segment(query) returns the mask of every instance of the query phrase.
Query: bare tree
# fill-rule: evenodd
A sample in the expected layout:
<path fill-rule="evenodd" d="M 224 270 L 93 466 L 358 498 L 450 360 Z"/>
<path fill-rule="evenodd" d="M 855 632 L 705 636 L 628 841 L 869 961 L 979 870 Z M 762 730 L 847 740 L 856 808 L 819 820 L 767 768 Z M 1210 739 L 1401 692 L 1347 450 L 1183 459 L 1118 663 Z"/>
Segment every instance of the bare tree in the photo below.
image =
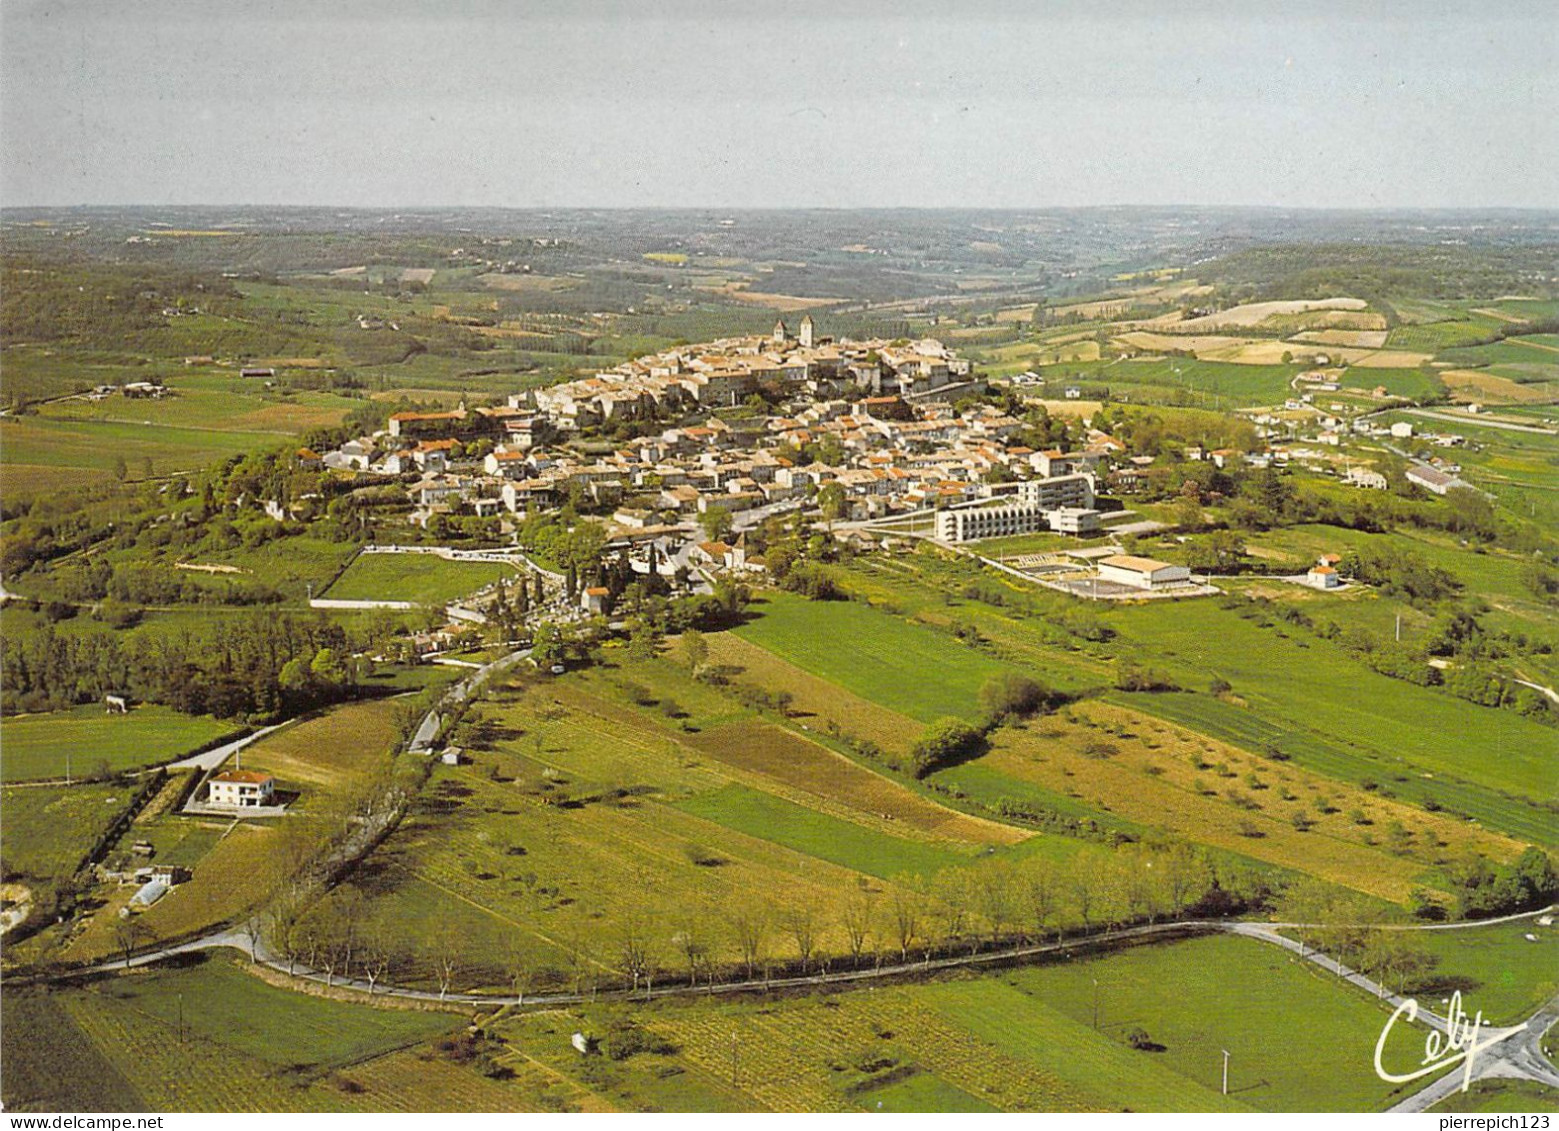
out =
<path fill-rule="evenodd" d="M 341 952 L 343 974 L 349 975 L 363 930 L 363 923 L 366 913 L 366 904 L 360 890 L 354 887 L 339 887 L 331 893 L 337 930 L 337 942 Z"/>
<path fill-rule="evenodd" d="M 391 963 L 390 950 L 383 932 L 376 929 L 369 932 L 362 942 L 359 949 L 359 963 L 365 979 L 368 983 L 370 996 L 373 996 L 377 982 L 387 973 Z"/>
<path fill-rule="evenodd" d="M 299 893 L 295 889 L 290 891 L 269 910 L 264 919 L 265 938 L 273 951 L 278 952 L 287 960 L 289 976 L 294 973 L 299 951 L 299 937 L 298 926 L 301 916 Z"/>
<path fill-rule="evenodd" d="M 1077 861 L 1069 878 L 1069 887 L 1073 902 L 1085 931 L 1092 925 L 1092 912 L 1096 905 L 1097 897 L 1098 869 L 1087 865 L 1084 861 Z"/>
<path fill-rule="evenodd" d="M 868 889 L 862 886 L 846 900 L 841 913 L 841 924 L 845 932 L 853 966 L 859 966 L 862 955 L 868 944 L 873 927 L 875 916 L 874 894 Z"/>
<path fill-rule="evenodd" d="M 1325 924 L 1334 893 L 1320 880 L 1303 876 L 1285 889 L 1278 911 L 1281 919 L 1296 924 L 1294 930 L 1301 947 L 1301 957 L 1305 957 L 1305 947 L 1316 947 L 1325 937 Z"/>
<path fill-rule="evenodd" d="M 155 933 L 134 914 L 117 920 L 114 927 L 114 937 L 124 957 L 124 964 L 128 969 L 135 950 L 154 941 Z"/>
<path fill-rule="evenodd" d="M 257 947 L 265 930 L 265 920 L 258 914 L 252 914 L 241 923 L 240 931 L 248 945 L 251 964 L 256 962 Z"/>
<path fill-rule="evenodd" d="M 1178 918 L 1207 888 L 1210 877 L 1205 856 L 1190 844 L 1178 843 L 1161 855 L 1158 862 L 1171 913 Z"/>
<path fill-rule="evenodd" d="M 938 874 L 933 884 L 932 893 L 939 905 L 942 939 L 950 945 L 958 943 L 965 935 L 970 899 L 969 877 L 963 870 L 949 869 Z"/>
<path fill-rule="evenodd" d="M 1011 872 L 1004 861 L 992 864 L 980 874 L 978 890 L 980 909 L 988 924 L 991 944 L 995 946 L 1008 931 L 1016 917 L 1017 905 Z"/>
<path fill-rule="evenodd" d="M 591 944 L 589 938 L 581 931 L 571 935 L 566 948 L 568 971 L 576 995 L 582 995 L 584 978 L 594 967 Z"/>
<path fill-rule="evenodd" d="M 1122 896 L 1127 919 L 1131 921 L 1154 917 L 1155 907 L 1153 896 L 1153 859 L 1139 848 L 1131 851 L 1118 851 L 1115 860 L 1115 873 Z"/>
<path fill-rule="evenodd" d="M 1028 917 L 1036 940 L 1043 939 L 1049 919 L 1056 909 L 1058 901 L 1058 884 L 1053 864 L 1049 860 L 1038 858 L 1031 862 L 1027 870 L 1025 890 Z"/>
<path fill-rule="evenodd" d="M 620 920 L 618 928 L 619 952 L 623 969 L 630 975 L 633 990 L 637 990 L 642 979 L 647 982 L 652 976 L 654 963 L 653 944 L 647 921 L 637 912 L 630 912 Z"/>
<path fill-rule="evenodd" d="M 748 979 L 756 977 L 757 966 L 763 961 L 768 926 L 766 917 L 762 911 L 749 908 L 738 908 L 731 913 L 729 923 L 734 939 L 743 959 Z"/>
<path fill-rule="evenodd" d="M 901 962 L 907 962 L 908 952 L 920 933 L 920 910 L 914 898 L 907 892 L 901 889 L 894 892 L 892 903 L 892 913 L 894 937 L 901 953 Z"/>
<path fill-rule="evenodd" d="M 519 1005 L 523 1005 L 526 994 L 530 989 L 536 976 L 536 972 L 530 949 L 518 940 L 510 940 L 505 955 L 505 973 Z"/>
<path fill-rule="evenodd" d="M 699 968 L 707 961 L 708 947 L 705 941 L 702 923 L 702 916 L 698 914 L 688 914 L 679 921 L 673 941 L 682 954 L 688 969 L 690 987 L 696 987 Z"/>
<path fill-rule="evenodd" d="M 783 913 L 782 920 L 785 929 L 795 943 L 803 974 L 807 972 L 815 947 L 817 927 L 817 916 L 815 911 L 809 904 L 790 909 Z"/>
<path fill-rule="evenodd" d="M 461 943 L 455 932 L 446 930 L 440 936 L 435 957 L 435 972 L 439 986 L 439 1000 L 444 1001 L 455 978 L 462 968 L 463 956 Z"/>

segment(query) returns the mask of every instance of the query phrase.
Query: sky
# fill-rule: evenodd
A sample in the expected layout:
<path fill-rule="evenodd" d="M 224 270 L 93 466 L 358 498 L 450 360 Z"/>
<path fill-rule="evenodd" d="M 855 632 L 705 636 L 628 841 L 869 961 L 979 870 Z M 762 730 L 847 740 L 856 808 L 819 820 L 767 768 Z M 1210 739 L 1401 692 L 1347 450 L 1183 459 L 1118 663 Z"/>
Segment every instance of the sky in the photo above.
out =
<path fill-rule="evenodd" d="M 1559 207 L 1559 2 L 1445 3 L 1434 0 L 971 2 L 804 0 L 601 3 L 352 0 L 0 0 L 0 205 L 249 204 L 358 206 L 1023 207 L 1198 204 L 1303 207 Z"/>

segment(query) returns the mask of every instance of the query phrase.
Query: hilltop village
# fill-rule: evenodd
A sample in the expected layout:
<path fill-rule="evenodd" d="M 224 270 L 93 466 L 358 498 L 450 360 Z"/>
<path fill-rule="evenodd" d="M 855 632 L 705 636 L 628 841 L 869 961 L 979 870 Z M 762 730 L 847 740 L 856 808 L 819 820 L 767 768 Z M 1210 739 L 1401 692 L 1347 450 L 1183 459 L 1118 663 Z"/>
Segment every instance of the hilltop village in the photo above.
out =
<path fill-rule="evenodd" d="M 950 543 L 1047 530 L 1083 536 L 1100 532 L 1094 485 L 1121 446 L 1099 432 L 1079 451 L 1039 450 L 1015 441 L 1023 423 L 1002 408 L 976 399 L 987 387 L 969 362 L 937 340 L 832 340 L 806 316 L 794 336 L 782 320 L 767 337 L 734 338 L 671 348 L 574 381 L 509 397 L 507 405 L 392 414 L 383 430 L 323 453 L 299 451 L 300 467 L 420 476 L 408 486 L 414 523 L 424 526 L 458 514 L 533 516 L 573 500 L 610 514 L 611 535 L 635 544 L 655 543 L 660 561 L 737 568 L 744 566 L 739 534 L 770 517 L 816 505 L 821 490 L 836 485 L 832 516 L 849 524 L 936 511 L 935 536 Z M 625 430 L 633 435 L 617 442 L 598 442 Z M 735 417 L 719 412 L 744 406 L 753 410 Z"/>
<path fill-rule="evenodd" d="M 627 552 L 634 568 L 696 585 L 718 571 L 762 571 L 762 557 L 749 552 L 746 534 L 772 517 L 821 509 L 840 537 L 867 549 L 908 532 L 950 545 L 1046 532 L 1086 539 L 1160 529 L 1161 523 L 1129 523 L 1118 499 L 1139 493 L 1156 470 L 1107 432 L 1083 423 L 1071 450 L 1027 444 L 1019 394 L 995 397 L 971 363 L 936 339 L 855 341 L 821 336 L 809 315 L 793 334 L 782 319 L 769 334 L 678 346 L 566 383 L 512 395 L 504 405 L 393 413 L 383 429 L 324 452 L 299 450 L 299 468 L 384 475 L 406 481 L 412 523 L 431 531 L 463 516 L 500 519 L 506 528 L 569 505 L 603 517 L 606 544 Z M 1081 596 L 1194 595 L 1212 591 L 1183 568 L 1141 557 L 1080 549 L 1068 559 L 1038 563 L 1030 576 Z M 1293 429 L 1273 415 L 1255 416 L 1252 450 L 1186 448 L 1185 459 L 1256 468 L 1314 452 L 1312 447 L 1285 448 L 1275 437 Z M 1345 424 L 1315 412 L 1322 448 Z M 1346 481 L 1357 487 L 1384 486 L 1368 468 L 1353 468 Z M 580 597 L 585 612 L 599 612 L 600 599 Z"/>

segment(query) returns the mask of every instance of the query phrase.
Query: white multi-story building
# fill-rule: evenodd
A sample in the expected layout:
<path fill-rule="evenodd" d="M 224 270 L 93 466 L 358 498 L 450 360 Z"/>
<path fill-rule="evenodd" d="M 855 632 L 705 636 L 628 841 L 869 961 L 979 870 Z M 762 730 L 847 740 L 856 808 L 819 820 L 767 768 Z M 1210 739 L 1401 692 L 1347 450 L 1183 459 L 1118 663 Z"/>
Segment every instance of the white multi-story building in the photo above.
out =
<path fill-rule="evenodd" d="M 230 769 L 214 775 L 209 782 L 208 805 L 238 809 L 266 806 L 271 803 L 274 792 L 274 780 L 271 775 L 252 770 Z"/>
<path fill-rule="evenodd" d="M 1018 484 L 1016 494 L 1023 501 L 1033 503 L 1046 511 L 1067 508 L 1091 509 L 1095 501 L 1094 480 L 1091 475 L 1080 473 L 1025 481 Z"/>
<path fill-rule="evenodd" d="M 1048 529 L 1046 511 L 1037 504 L 1021 500 L 1002 504 L 942 510 L 936 514 L 937 539 L 946 542 L 959 542 L 1032 533 Z"/>

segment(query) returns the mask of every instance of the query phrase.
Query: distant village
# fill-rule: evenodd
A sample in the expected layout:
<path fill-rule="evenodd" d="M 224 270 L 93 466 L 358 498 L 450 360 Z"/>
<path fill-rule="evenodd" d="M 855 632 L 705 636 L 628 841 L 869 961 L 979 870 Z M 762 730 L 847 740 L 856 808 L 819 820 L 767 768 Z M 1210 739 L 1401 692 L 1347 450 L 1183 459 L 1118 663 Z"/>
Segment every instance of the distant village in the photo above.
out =
<path fill-rule="evenodd" d="M 805 315 L 794 331 L 781 319 L 770 333 L 672 347 L 569 382 L 511 395 L 504 404 L 392 413 L 384 428 L 326 450 L 298 449 L 299 469 L 379 475 L 406 485 L 410 522 L 428 528 L 442 517 L 477 516 L 518 522 L 574 504 L 604 518 L 607 538 L 637 569 L 677 577 L 763 569 L 743 535 L 776 515 L 817 508 L 821 491 L 831 488 L 834 536 L 865 549 L 910 534 L 954 546 L 1045 532 L 1085 539 L 1147 533 L 1159 523 L 1126 524 L 1118 501 L 1155 493 L 1172 469 L 1125 446 L 1086 418 L 1074 450 L 1037 450 L 1023 442 L 1026 423 L 1003 409 L 971 362 L 934 338 L 835 340 Z M 1343 450 L 1345 437 L 1365 437 L 1402 456 L 1398 440 L 1452 449 L 1464 443 L 1454 432 L 1417 432 L 1410 421 L 1377 419 L 1399 402 L 1377 387 L 1380 410 L 1318 404 L 1316 397 L 1339 387 L 1332 371 L 1300 372 L 1284 404 L 1241 412 L 1260 440 L 1255 450 L 1211 449 L 1188 443 L 1179 451 L 1184 460 L 1258 469 L 1297 463 L 1365 491 L 1388 488 L 1383 472 Z M 1180 568 L 1142 558 L 1105 565 L 1090 548 L 1070 552 L 1087 566 L 1089 586 L 1055 584 L 1083 597 L 1130 596 L 1134 590 L 1184 595 L 1208 591 Z M 1436 496 L 1467 486 L 1449 455 L 1407 460 L 1406 481 Z M 162 381 L 94 388 L 85 398 L 159 398 L 172 392 Z M 1032 396 L 1045 381 L 1033 372 L 1002 379 L 1018 394 Z M 288 517 L 287 505 L 272 499 L 264 507 L 278 521 Z M 275 377 L 271 367 L 245 366 L 242 377 Z"/>
<path fill-rule="evenodd" d="M 580 498 L 605 515 L 610 539 L 629 550 L 636 569 L 665 573 L 757 570 L 742 534 L 772 516 L 811 507 L 824 486 L 837 485 L 839 537 L 871 544 L 885 537 L 880 524 L 921 516 L 928 536 L 953 545 L 1046 531 L 1090 539 L 1109 532 L 1111 516 L 1095 508 L 1097 493 L 1130 498 L 1161 470 L 1099 429 L 1088 428 L 1076 451 L 1036 450 L 1018 441 L 1024 422 L 972 396 L 987 387 L 972 365 L 938 340 L 833 340 L 807 315 L 793 333 L 782 319 L 770 334 L 678 346 L 563 384 L 513 395 L 503 405 L 393 414 L 384 429 L 323 452 L 299 450 L 300 467 L 418 477 L 408 485 L 412 522 L 425 526 L 441 515 L 533 517 Z M 1265 446 L 1259 451 L 1184 449 L 1185 459 L 1263 468 L 1292 461 L 1328 463 L 1344 432 L 1406 439 L 1413 426 L 1344 419 L 1314 406 L 1314 393 L 1305 390 L 1281 408 L 1251 415 Z M 1204 592 L 1181 566 L 1116 554 L 1116 561 L 1091 561 L 1087 596 L 1125 596 L 1137 591 Z M 1454 463 L 1412 464 L 1409 480 L 1438 495 L 1460 485 Z M 1366 465 L 1335 469 L 1344 481 L 1360 489 L 1383 489 L 1386 477 Z M 628 421 L 637 426 L 632 440 L 602 439 Z M 1296 380 L 1319 390 L 1324 373 Z M 753 404 L 750 414 L 716 412 Z"/>
<path fill-rule="evenodd" d="M 601 508 L 636 500 L 611 514 L 615 533 L 632 541 L 660 541 L 663 561 L 688 556 L 676 535 L 690 537 L 710 510 L 728 513 L 737 532 L 773 515 L 803 508 L 825 485 L 836 484 L 842 493 L 842 520 L 861 522 L 935 510 L 938 536 L 952 542 L 1046 530 L 1085 535 L 1100 531 L 1094 484 L 1120 446 L 1100 432 L 1080 452 L 1039 451 L 1011 442 L 1023 422 L 986 403 L 955 411 L 951 403 L 985 387 L 970 363 L 935 339 L 838 341 L 819 336 L 812 318 L 804 317 L 794 335 L 782 320 L 769 336 L 727 339 L 669 349 L 575 381 L 509 397 L 507 405 L 391 415 L 383 432 L 349 441 L 333 451 L 297 453 L 303 467 L 421 476 L 409 486 L 414 521 L 424 525 L 440 513 L 531 515 L 560 505 L 580 491 Z M 587 458 L 565 442 L 618 421 L 684 420 L 697 415 L 697 425 L 666 427 Z M 690 546 L 693 558 L 735 567 L 737 549 L 707 540 Z M 765 410 L 733 424 L 712 411 L 740 406 L 762 390 Z M 451 459 L 464 441 L 491 439 L 493 447 L 479 462 Z M 828 452 L 803 463 L 781 453 Z"/>

